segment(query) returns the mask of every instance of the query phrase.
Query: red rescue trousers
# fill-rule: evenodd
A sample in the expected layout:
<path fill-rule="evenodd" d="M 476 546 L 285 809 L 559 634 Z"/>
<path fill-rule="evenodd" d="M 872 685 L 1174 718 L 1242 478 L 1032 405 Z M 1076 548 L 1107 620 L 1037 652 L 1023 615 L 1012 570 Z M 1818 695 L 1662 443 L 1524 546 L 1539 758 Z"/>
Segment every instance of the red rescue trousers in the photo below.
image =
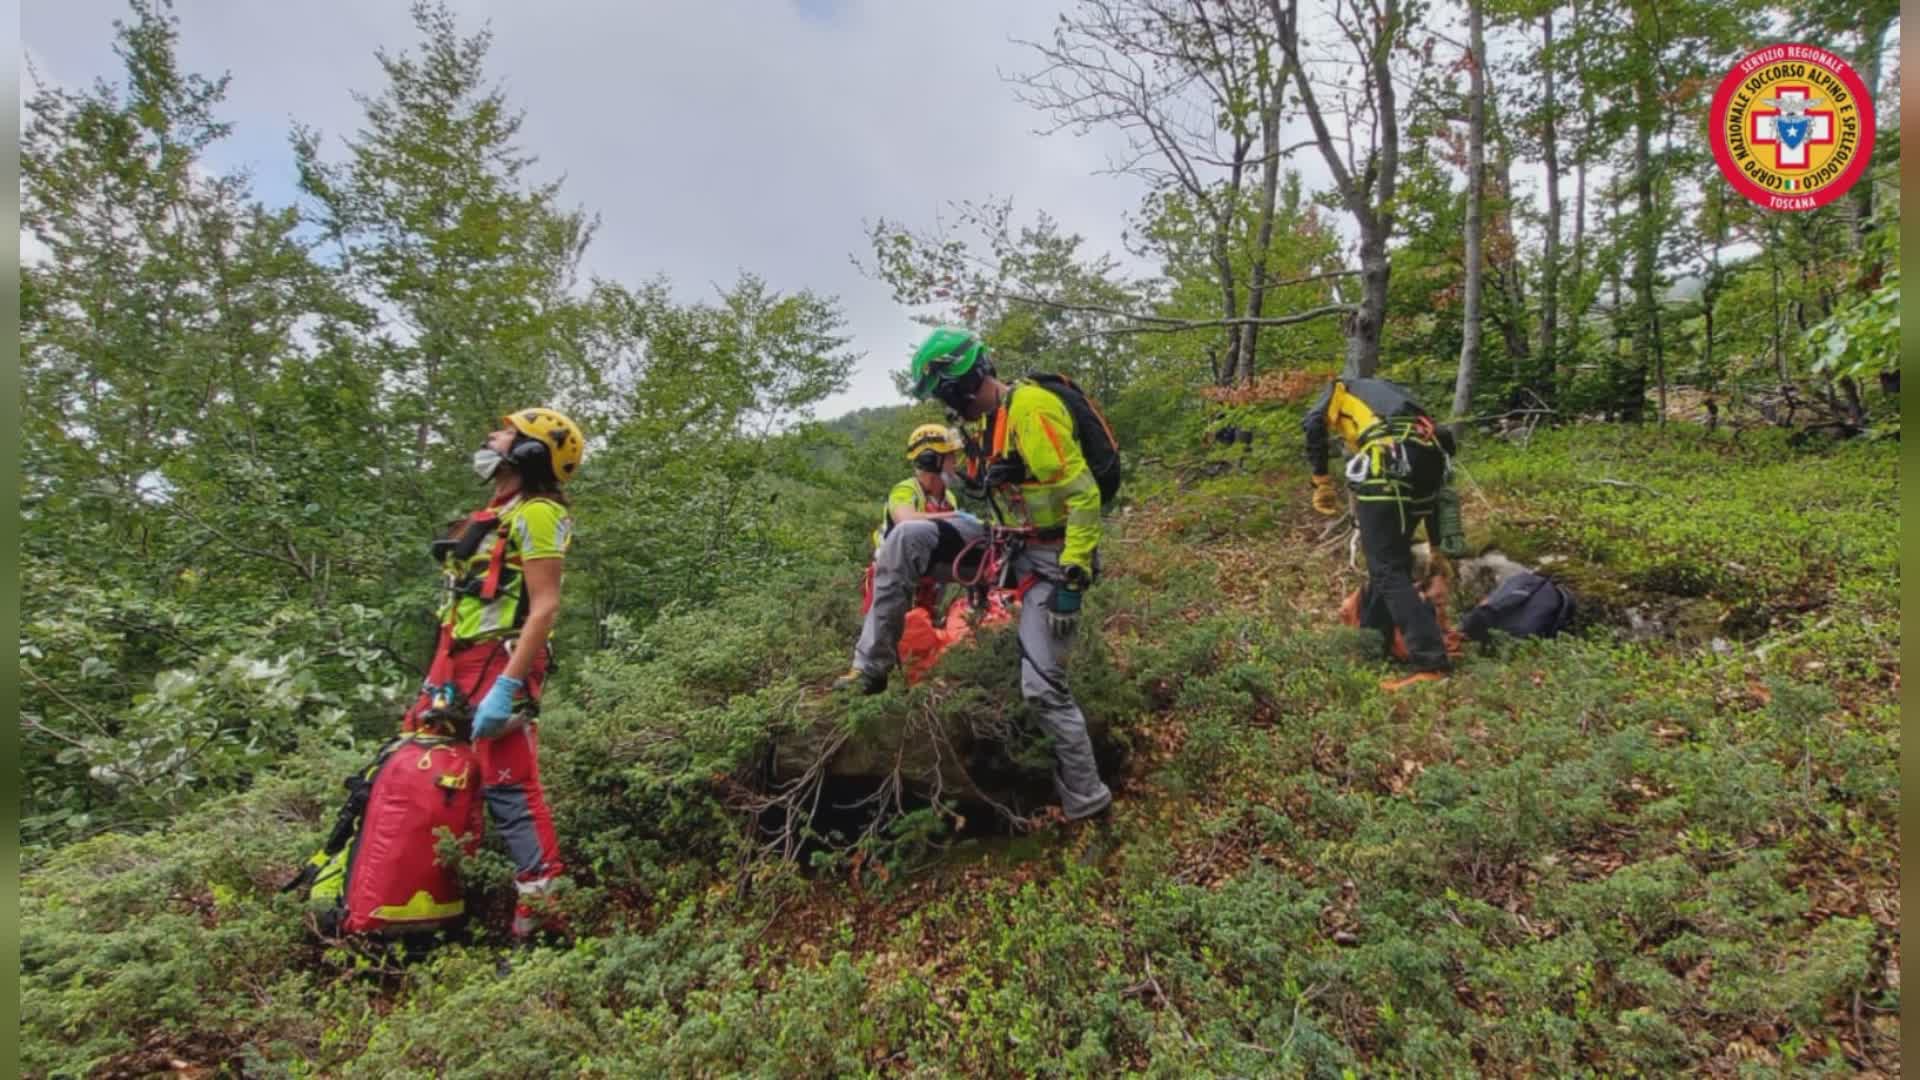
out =
<path fill-rule="evenodd" d="M 551 814 L 539 779 L 536 726 L 527 722 L 495 738 L 476 740 L 474 746 L 481 773 L 482 794 L 492 825 L 500 832 L 517 871 L 516 879 L 522 902 L 543 891 L 563 869 Z M 510 656 L 505 642 L 496 640 L 457 646 L 450 654 L 452 682 L 466 704 L 476 704 L 507 665 Z M 528 672 L 520 699 L 538 701 L 546 672 L 546 657 L 544 649 Z M 414 731 L 419 717 L 431 706 L 432 692 L 428 686 L 403 718 L 403 730 Z"/>

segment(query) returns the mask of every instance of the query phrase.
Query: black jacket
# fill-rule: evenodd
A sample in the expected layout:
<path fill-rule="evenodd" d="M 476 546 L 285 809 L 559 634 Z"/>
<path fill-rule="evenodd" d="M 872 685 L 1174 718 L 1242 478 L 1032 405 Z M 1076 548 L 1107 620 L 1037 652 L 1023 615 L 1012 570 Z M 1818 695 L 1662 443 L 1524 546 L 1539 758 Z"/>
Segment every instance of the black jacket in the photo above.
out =
<path fill-rule="evenodd" d="M 1522 572 L 1510 577 L 1460 619 L 1459 630 L 1473 640 L 1485 642 L 1495 629 L 1515 637 L 1553 637 L 1570 624 L 1576 611 L 1576 602 L 1572 594 L 1548 578 L 1533 572 Z"/>
<path fill-rule="evenodd" d="M 1365 436 L 1381 421 L 1408 419 L 1429 415 L 1406 389 L 1388 380 L 1375 378 L 1337 378 L 1331 382 L 1303 419 L 1307 461 L 1315 476 L 1328 473 L 1329 432 L 1339 435 L 1349 455 L 1359 450 Z"/>

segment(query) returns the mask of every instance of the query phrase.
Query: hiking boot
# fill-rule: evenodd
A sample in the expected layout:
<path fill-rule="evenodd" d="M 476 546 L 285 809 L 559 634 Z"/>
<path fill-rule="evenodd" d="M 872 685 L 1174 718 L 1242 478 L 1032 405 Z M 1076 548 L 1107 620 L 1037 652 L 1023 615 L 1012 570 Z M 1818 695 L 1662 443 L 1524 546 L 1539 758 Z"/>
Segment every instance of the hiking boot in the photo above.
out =
<path fill-rule="evenodd" d="M 871 696 L 883 692 L 887 686 L 888 679 L 886 674 L 874 675 L 856 668 L 850 670 L 836 679 L 830 687 L 831 692 L 841 692 L 856 688 L 864 695 Z"/>
<path fill-rule="evenodd" d="M 1072 857 L 1083 866 L 1096 867 L 1103 863 L 1116 846 L 1112 803 L 1083 818 L 1067 820 L 1063 826 L 1068 832 Z"/>
<path fill-rule="evenodd" d="M 1447 671 L 1417 671 L 1405 676 L 1382 680 L 1379 685 L 1382 691 L 1394 693 L 1420 683 L 1443 681 L 1450 677 Z"/>
<path fill-rule="evenodd" d="M 517 944 L 552 943 L 565 943 L 570 937 L 570 927 L 564 915 L 546 905 L 540 910 L 523 902 L 517 906 L 510 930 L 511 939 Z"/>

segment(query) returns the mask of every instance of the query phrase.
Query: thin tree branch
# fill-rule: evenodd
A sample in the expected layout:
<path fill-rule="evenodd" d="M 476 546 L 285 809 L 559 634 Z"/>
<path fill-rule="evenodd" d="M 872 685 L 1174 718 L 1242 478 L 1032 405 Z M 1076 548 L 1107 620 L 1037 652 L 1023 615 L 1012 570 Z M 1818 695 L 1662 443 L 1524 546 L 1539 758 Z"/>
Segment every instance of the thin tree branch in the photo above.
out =
<path fill-rule="evenodd" d="M 1287 316 L 1253 318 L 1243 317 L 1197 320 L 1139 313 L 1102 305 L 1072 303 L 1013 293 L 988 292 L 982 295 L 998 300 L 1035 305 L 1056 310 L 1106 315 L 1171 330 L 1182 330 L 1247 325 L 1289 325 L 1332 314 L 1353 310 L 1354 305 L 1334 304 Z"/>
<path fill-rule="evenodd" d="M 90 711 L 68 696 L 43 677 L 30 669 L 25 669 L 34 682 L 72 709 L 90 724 L 104 737 L 111 737 L 108 730 Z M 65 739 L 77 745 L 83 745 L 69 737 L 63 736 L 42 724 L 35 723 L 35 727 Z"/>
<path fill-rule="evenodd" d="M 310 584 L 314 576 L 313 570 L 305 563 L 296 557 L 266 549 L 259 549 L 246 546 L 210 524 L 195 514 L 182 502 L 174 502 L 171 507 L 198 525 L 208 533 L 235 551 L 257 558 L 280 563 L 291 566 Z"/>
<path fill-rule="evenodd" d="M 1342 269 L 1282 280 L 1264 279 L 1260 282 L 1265 288 L 1274 289 L 1309 283 L 1321 280 L 1334 279 L 1361 275 L 1364 271 L 1351 269 Z"/>
<path fill-rule="evenodd" d="M 1113 336 L 1137 333 L 1171 333 L 1197 330 L 1251 325 L 1262 326 L 1280 326 L 1296 324 L 1331 315 L 1351 314 L 1359 309 L 1355 304 L 1331 304 L 1286 316 L 1253 318 L 1239 317 L 1208 320 L 1178 320 L 1157 322 L 1153 324 L 1090 330 L 1078 337 Z"/>
<path fill-rule="evenodd" d="M 1247 166 L 1262 165 L 1273 159 L 1286 160 L 1300 150 L 1318 146 L 1318 140 L 1307 140 L 1255 157 L 1250 157 L 1240 164 Z M 1233 162 L 1212 158 L 1197 154 L 1192 159 L 1201 163 L 1223 168 L 1233 167 Z"/>

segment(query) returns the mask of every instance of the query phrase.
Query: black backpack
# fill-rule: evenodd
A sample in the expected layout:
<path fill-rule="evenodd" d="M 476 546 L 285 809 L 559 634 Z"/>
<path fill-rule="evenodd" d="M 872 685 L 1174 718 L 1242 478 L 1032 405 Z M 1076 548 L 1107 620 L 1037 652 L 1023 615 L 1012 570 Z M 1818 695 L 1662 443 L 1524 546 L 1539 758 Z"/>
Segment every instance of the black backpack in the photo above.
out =
<path fill-rule="evenodd" d="M 1100 491 L 1103 509 L 1112 506 L 1121 485 L 1121 461 L 1119 447 L 1110 427 L 1098 405 L 1067 376 L 1053 373 L 1031 373 L 1025 379 L 1056 394 L 1065 404 L 1073 420 L 1075 438 Z"/>
<path fill-rule="evenodd" d="M 1571 626 L 1578 612 L 1578 601 L 1571 592 L 1545 576 L 1530 571 L 1515 574 L 1497 587 L 1460 619 L 1459 629 L 1475 641 L 1486 641 L 1491 630 L 1498 630 L 1514 637 L 1554 637 Z"/>

